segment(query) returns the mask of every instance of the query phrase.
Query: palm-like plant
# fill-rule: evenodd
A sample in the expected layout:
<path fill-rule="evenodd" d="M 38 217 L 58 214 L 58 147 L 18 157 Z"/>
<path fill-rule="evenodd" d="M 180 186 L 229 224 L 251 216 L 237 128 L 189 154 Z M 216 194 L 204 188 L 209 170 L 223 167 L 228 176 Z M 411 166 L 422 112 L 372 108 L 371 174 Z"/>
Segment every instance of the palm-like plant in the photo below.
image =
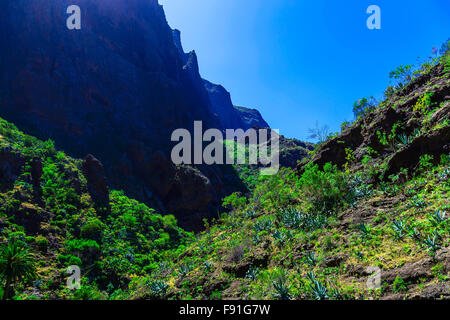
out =
<path fill-rule="evenodd" d="M 27 248 L 19 242 L 11 241 L 6 245 L 0 246 L 0 274 L 4 276 L 6 282 L 4 287 L 3 300 L 7 299 L 9 295 L 10 287 L 19 281 L 24 280 L 31 280 L 36 277 L 35 266 L 33 256 Z"/>

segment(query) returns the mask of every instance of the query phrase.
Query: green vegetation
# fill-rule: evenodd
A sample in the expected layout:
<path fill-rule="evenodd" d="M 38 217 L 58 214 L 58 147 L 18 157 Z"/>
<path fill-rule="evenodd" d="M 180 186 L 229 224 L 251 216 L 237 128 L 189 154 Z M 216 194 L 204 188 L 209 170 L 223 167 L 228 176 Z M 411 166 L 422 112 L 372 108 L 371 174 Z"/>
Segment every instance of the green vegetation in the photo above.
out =
<path fill-rule="evenodd" d="M 0 168 L 0 292 L 4 299 L 208 299 L 309 299 L 320 300 L 400 298 L 422 297 L 423 292 L 442 292 L 449 279 L 448 259 L 450 243 L 449 195 L 450 155 L 422 145 L 411 151 L 411 146 L 449 126 L 445 112 L 448 102 L 440 89 L 449 83 L 447 69 L 449 54 L 448 45 L 440 56 L 417 69 L 411 66 L 400 67 L 390 75 L 396 83 L 388 90 L 384 101 L 376 104 L 372 98 L 360 99 L 354 106 L 355 122 L 342 125 L 348 132 L 334 139 L 317 125 L 316 138 L 321 142 L 297 170 L 284 167 L 275 175 L 262 177 L 257 167 L 235 166 L 249 192 L 235 192 L 224 198 L 222 209 L 216 218 L 205 222 L 205 230 L 195 235 L 180 228 L 175 217 L 169 214 L 163 215 L 146 205 L 127 197 L 124 191 L 110 190 L 108 206 L 100 207 L 92 201 L 82 169 L 82 162 L 56 150 L 53 141 L 44 142 L 20 132 L 14 125 L 0 118 L 0 151 L 8 163 Z M 67 266 L 78 265 L 82 269 L 81 290 L 69 290 L 65 285 Z M 379 267 L 386 276 L 380 288 L 367 288 L 367 267 Z M 410 82 L 426 75 L 439 74 L 422 84 L 411 86 Z M 364 136 L 363 142 L 357 147 L 351 136 L 353 129 Z M 330 159 L 320 158 L 322 151 L 332 149 Z M 42 175 L 36 179 L 36 160 L 42 167 Z M 246 148 L 236 148 L 235 153 L 249 154 Z"/>
<path fill-rule="evenodd" d="M 18 241 L 12 240 L 6 245 L 0 246 L 0 273 L 5 277 L 5 283 L 3 289 L 3 300 L 9 299 L 10 287 L 21 281 L 28 281 L 34 279 L 35 275 L 35 264 L 31 254 L 24 244 Z"/>

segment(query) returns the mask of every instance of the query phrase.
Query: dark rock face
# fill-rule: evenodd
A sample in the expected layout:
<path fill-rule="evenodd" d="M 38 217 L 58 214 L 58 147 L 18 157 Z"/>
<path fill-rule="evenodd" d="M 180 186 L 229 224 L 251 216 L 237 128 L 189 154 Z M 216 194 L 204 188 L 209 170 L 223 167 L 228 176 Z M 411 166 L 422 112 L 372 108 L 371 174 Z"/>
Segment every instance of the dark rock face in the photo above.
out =
<path fill-rule="evenodd" d="M 269 128 L 268 123 L 264 120 L 259 112 L 255 109 L 251 109 L 243 107 L 238 107 L 233 105 L 230 93 L 222 86 L 200 78 L 199 68 L 197 58 L 195 51 L 187 53 L 184 52 L 181 40 L 181 34 L 179 30 L 173 30 L 173 35 L 174 43 L 181 57 L 184 64 L 183 69 L 188 71 L 194 83 L 196 83 L 198 91 L 202 93 L 202 98 L 209 100 L 210 109 L 213 115 L 218 119 L 221 129 L 241 129 L 246 130 L 253 127 Z M 206 89 L 207 95 L 204 94 L 202 86 Z"/>
<path fill-rule="evenodd" d="M 37 157 L 36 157 L 32 159 L 31 164 L 31 178 L 35 197 L 38 202 L 41 202 L 42 192 L 41 182 L 41 178 L 43 173 L 43 166 L 41 158 Z"/>
<path fill-rule="evenodd" d="M 263 119 L 259 111 L 257 110 L 239 106 L 234 106 L 234 108 L 240 112 L 240 119 L 241 117 L 243 123 L 247 125 L 249 127 L 270 128 L 269 124 Z"/>
<path fill-rule="evenodd" d="M 18 125 L 20 129 L 41 139 L 54 139 L 58 147 L 79 158 L 92 153 L 103 163 L 105 174 L 112 187 L 125 190 L 128 195 L 151 205 L 157 203 L 160 208 L 172 210 L 179 217 L 194 211 L 199 214 L 221 197 L 214 192 L 223 188 L 219 185 L 210 186 L 205 174 L 188 170 L 182 173 L 171 165 L 168 155 L 172 145 L 170 138 L 172 131 L 180 127 L 191 130 L 195 120 L 203 120 L 203 129 L 223 127 L 213 110 L 209 95 L 200 76 L 195 52 L 184 54 L 178 34 L 168 26 L 163 10 L 156 0 L 79 0 L 76 4 L 82 9 L 81 30 L 67 30 L 66 25 L 66 8 L 74 2 L 67 0 L 56 1 L 18 0 L 0 2 L 0 59 L 2 67 L 0 78 L 0 116 Z M 93 194 L 100 202 L 105 201 L 105 183 L 100 177 L 100 167 L 93 157 L 86 159 L 87 170 L 93 170 Z M 17 163 L 4 158 L 0 173 L 7 176 L 3 181 L 12 181 Z M 174 187 L 175 176 L 187 180 L 185 185 L 181 180 L 178 187 Z M 199 188 L 204 194 L 195 194 L 188 188 Z M 183 190 L 182 197 L 177 197 L 179 188 Z M 212 179 L 216 183 L 220 183 L 220 179 Z"/>
<path fill-rule="evenodd" d="M 88 155 L 83 162 L 82 165 L 83 174 L 84 174 L 87 180 L 88 190 L 91 197 L 96 204 L 102 206 L 107 206 L 109 202 L 109 192 L 103 166 L 100 161 L 91 155 Z"/>
<path fill-rule="evenodd" d="M 432 258 L 426 258 L 413 263 L 408 263 L 403 266 L 399 268 L 382 272 L 382 280 L 390 283 L 394 282 L 395 278 L 399 277 L 406 281 L 415 281 L 421 278 L 425 278 L 429 279 L 433 276 L 431 270 L 434 264 Z"/>
<path fill-rule="evenodd" d="M 331 255 L 326 257 L 322 263 L 322 266 L 326 268 L 334 267 L 338 267 L 348 259 L 348 256 L 344 254 L 338 254 L 336 255 Z"/>
<path fill-rule="evenodd" d="M 0 150 L 0 191 L 8 190 L 13 185 L 15 181 L 22 171 L 22 169 L 25 164 L 25 158 L 19 154 L 14 152 L 14 150 L 8 149 Z"/>
<path fill-rule="evenodd" d="M 203 80 L 206 89 L 209 95 L 213 113 L 217 115 L 223 129 L 241 129 L 246 130 L 253 127 L 269 128 L 268 124 L 257 110 L 234 106 L 232 102 L 230 93 L 222 86 L 214 84 L 206 80 Z"/>
<path fill-rule="evenodd" d="M 361 145 L 363 141 L 363 137 L 360 126 L 356 125 L 343 133 L 339 136 L 329 141 L 323 146 L 319 150 L 315 157 L 312 159 L 313 163 L 317 164 L 322 167 L 324 165 L 328 162 L 331 162 L 340 166 L 344 164 L 346 160 L 346 152 L 343 146 L 354 149 Z M 298 169 L 299 173 L 303 173 L 303 168 L 299 165 Z"/>
<path fill-rule="evenodd" d="M 417 138 L 401 150 L 393 155 L 389 161 L 384 176 L 387 177 L 398 172 L 401 168 L 406 169 L 413 169 L 419 162 L 420 156 L 426 154 L 434 156 L 434 160 L 439 163 L 439 155 L 450 152 L 450 126 L 446 126 L 430 133 Z"/>

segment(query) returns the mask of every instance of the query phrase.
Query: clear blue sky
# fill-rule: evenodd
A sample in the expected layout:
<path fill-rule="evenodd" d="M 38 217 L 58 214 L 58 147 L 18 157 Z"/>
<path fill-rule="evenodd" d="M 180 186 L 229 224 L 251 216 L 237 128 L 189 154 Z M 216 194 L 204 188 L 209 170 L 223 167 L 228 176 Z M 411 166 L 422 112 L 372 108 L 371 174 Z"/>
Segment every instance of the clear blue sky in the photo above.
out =
<path fill-rule="evenodd" d="M 234 104 L 258 109 L 273 128 L 278 128 L 285 136 L 306 139 L 308 128 L 314 126 L 315 121 L 329 125 L 333 131 L 338 131 L 342 121 L 352 119 L 352 103 L 359 98 L 372 95 L 380 98 L 389 82 L 388 73 L 398 65 L 415 63 L 418 56 L 425 58 L 430 55 L 433 46 L 439 47 L 450 35 L 450 0 L 444 0 L 316 0 L 312 1 L 292 0 L 159 0 L 164 7 L 170 26 L 181 30 L 185 51 L 196 50 L 199 60 L 201 75 L 210 81 L 221 84 L 231 93 Z M 366 8 L 373 3 L 381 8 L 382 30 L 369 30 L 366 26 Z"/>

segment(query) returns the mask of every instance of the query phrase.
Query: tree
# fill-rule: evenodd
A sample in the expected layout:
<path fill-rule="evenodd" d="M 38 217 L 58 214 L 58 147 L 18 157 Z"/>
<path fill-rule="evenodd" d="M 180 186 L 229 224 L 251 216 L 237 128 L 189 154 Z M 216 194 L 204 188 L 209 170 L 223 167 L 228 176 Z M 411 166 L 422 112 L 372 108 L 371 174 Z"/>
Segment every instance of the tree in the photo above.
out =
<path fill-rule="evenodd" d="M 313 139 L 318 141 L 318 143 L 322 143 L 326 141 L 330 133 L 329 127 L 326 125 L 323 126 L 319 126 L 319 124 L 316 120 L 316 124 L 314 128 L 310 128 L 309 130 L 310 136 L 309 134 L 308 139 Z"/>
<path fill-rule="evenodd" d="M 390 72 L 389 77 L 395 81 L 396 82 L 396 86 L 397 88 L 401 88 L 405 86 L 407 84 L 413 79 L 414 75 L 413 65 L 401 65 L 395 70 Z"/>
<path fill-rule="evenodd" d="M 6 280 L 4 288 L 3 299 L 4 301 L 8 298 L 11 286 L 13 286 L 18 282 L 23 280 L 28 281 L 34 279 L 36 275 L 33 256 L 30 252 L 21 242 L 15 241 L 11 241 L 6 245 L 2 245 L 0 248 L 0 273 Z"/>
<path fill-rule="evenodd" d="M 377 103 L 376 99 L 372 96 L 371 97 L 365 98 L 360 99 L 355 102 L 353 106 L 353 112 L 356 119 L 363 117 L 367 114 L 376 109 L 377 105 Z"/>

